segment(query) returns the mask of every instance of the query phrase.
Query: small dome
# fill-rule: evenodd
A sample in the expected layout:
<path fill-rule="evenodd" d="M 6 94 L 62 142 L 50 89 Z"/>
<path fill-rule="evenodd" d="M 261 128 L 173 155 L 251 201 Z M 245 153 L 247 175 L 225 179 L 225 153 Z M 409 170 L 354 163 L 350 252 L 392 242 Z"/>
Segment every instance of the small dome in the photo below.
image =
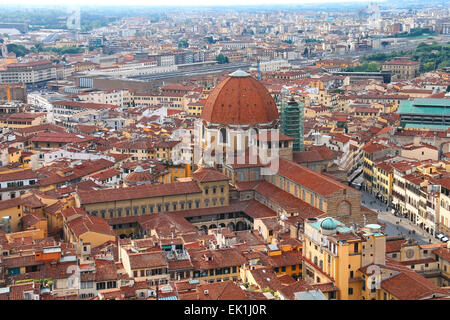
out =
<path fill-rule="evenodd" d="M 154 179 L 153 175 L 149 172 L 142 169 L 142 167 L 138 166 L 134 171 L 129 174 L 124 178 L 124 182 L 131 185 L 136 185 L 140 184 L 149 183 Z"/>
<path fill-rule="evenodd" d="M 247 77 L 251 75 L 246 72 L 240 69 L 239 69 L 234 72 L 228 75 L 231 77 Z"/>
<path fill-rule="evenodd" d="M 334 230 L 338 227 L 338 223 L 333 219 L 331 218 L 327 218 L 323 220 L 320 225 L 321 227 L 322 228 L 326 230 Z"/>

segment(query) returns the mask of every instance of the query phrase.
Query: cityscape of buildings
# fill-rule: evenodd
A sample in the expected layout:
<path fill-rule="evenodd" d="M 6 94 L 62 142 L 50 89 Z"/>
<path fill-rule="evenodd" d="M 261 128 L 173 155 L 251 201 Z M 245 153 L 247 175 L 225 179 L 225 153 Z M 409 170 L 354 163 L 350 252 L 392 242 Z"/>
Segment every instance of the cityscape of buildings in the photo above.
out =
<path fill-rule="evenodd" d="M 426 3 L 416 1 L 269 6 L 143 8 L 122 11 L 106 7 L 66 9 L 42 6 L 32 10 L 6 5 L 0 18 L 0 300 L 322 300 L 450 300 L 450 2 L 433 0 Z"/>

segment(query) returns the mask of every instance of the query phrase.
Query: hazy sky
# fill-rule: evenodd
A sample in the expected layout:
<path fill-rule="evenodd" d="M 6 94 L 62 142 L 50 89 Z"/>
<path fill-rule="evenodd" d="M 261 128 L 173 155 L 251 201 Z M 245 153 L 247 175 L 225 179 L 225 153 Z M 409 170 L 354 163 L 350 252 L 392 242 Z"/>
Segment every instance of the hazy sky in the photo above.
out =
<path fill-rule="evenodd" d="M 93 0 L 20 0 L 21 5 L 33 4 L 31 5 L 119 5 L 123 6 L 132 5 L 144 5 L 159 6 L 163 5 L 174 6 L 179 6 L 183 5 L 196 6 L 226 5 L 230 6 L 235 5 L 251 5 L 274 4 L 303 4 L 341 2 L 380 2 L 376 0 L 299 0 L 161 0 Z M 0 4 L 14 5 L 15 3 L 8 0 L 0 0 Z"/>

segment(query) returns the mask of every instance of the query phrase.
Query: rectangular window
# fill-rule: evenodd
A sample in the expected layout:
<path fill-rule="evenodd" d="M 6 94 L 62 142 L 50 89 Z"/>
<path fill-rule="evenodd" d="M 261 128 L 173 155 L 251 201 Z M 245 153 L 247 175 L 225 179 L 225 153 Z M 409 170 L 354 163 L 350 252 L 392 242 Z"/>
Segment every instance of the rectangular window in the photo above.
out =
<path fill-rule="evenodd" d="M 102 290 L 106 289 L 106 283 L 104 282 L 99 282 L 101 283 L 97 283 L 96 286 L 96 290 Z"/>

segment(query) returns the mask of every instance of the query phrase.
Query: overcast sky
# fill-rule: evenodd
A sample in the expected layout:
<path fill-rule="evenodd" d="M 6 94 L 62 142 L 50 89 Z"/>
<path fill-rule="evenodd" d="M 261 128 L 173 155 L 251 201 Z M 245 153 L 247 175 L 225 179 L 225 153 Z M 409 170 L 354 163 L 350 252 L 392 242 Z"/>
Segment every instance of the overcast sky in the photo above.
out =
<path fill-rule="evenodd" d="M 29 4 L 36 5 L 102 5 L 118 5 L 122 6 L 137 5 L 142 5 L 159 6 L 163 5 L 172 6 L 201 6 L 224 5 L 230 6 L 235 5 L 251 5 L 274 4 L 300 4 L 348 2 L 379 2 L 381 1 L 373 0 L 162 0 L 102 0 L 25 0 L 21 0 L 19 5 L 25 5 Z M 8 0 L 0 0 L 0 4 L 13 5 L 17 3 L 15 3 Z"/>

